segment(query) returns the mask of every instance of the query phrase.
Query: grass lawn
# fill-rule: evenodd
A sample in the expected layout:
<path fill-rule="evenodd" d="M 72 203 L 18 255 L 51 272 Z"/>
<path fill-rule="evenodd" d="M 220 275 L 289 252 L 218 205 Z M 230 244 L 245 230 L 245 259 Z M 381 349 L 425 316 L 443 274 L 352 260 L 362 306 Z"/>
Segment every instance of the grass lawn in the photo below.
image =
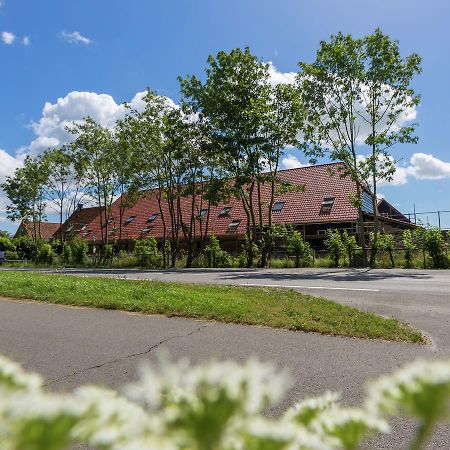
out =
<path fill-rule="evenodd" d="M 67 305 L 72 305 L 174 316 L 271 327 L 353 337 L 425 343 L 425 339 L 421 332 L 404 323 L 392 318 L 386 318 L 333 302 L 324 298 L 310 296 L 289 289 L 170 283 L 151 281 L 139 281 L 43 274 L 27 272 L 0 271 L 0 295 L 15 298 L 29 299 Z"/>

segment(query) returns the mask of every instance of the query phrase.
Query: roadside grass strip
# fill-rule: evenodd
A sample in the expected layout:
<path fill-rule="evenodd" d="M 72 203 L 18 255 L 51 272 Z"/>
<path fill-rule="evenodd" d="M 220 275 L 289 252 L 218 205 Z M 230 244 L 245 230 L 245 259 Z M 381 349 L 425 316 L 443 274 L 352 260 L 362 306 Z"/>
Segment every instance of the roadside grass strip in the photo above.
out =
<path fill-rule="evenodd" d="M 180 317 L 210 320 L 228 323 L 262 326 L 298 331 L 310 332 L 351 337 L 400 341 L 424 344 L 427 340 L 420 331 L 394 318 L 385 318 L 376 314 L 339 304 L 321 297 L 315 297 L 292 290 L 268 287 L 255 287 L 191 284 L 169 282 L 124 280 L 10 271 L 0 271 L 0 295 L 12 298 L 33 300 L 58 304 L 79 306 L 163 315 L 169 317 Z"/>

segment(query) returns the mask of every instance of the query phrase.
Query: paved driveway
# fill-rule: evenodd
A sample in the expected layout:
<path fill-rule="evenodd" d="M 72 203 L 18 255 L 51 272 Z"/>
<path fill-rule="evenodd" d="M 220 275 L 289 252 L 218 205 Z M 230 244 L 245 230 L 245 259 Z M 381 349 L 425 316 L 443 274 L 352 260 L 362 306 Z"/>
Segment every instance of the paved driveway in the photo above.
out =
<path fill-rule="evenodd" d="M 284 403 L 273 414 L 306 395 L 316 395 L 328 389 L 341 391 L 345 402 L 359 404 L 367 380 L 393 370 L 400 365 L 417 357 L 432 358 L 450 358 L 450 278 L 447 272 L 384 270 L 371 271 L 349 270 L 198 270 L 189 271 L 96 271 L 95 275 L 120 277 L 235 284 L 288 286 L 306 292 L 329 297 L 341 302 L 405 320 L 424 330 L 433 340 L 433 346 L 424 346 L 324 336 L 311 333 L 292 332 L 262 328 L 98 310 L 4 300 L 0 302 L 0 351 L 22 362 L 27 367 L 43 374 L 52 389 L 67 389 L 86 382 L 93 382 L 117 387 L 135 378 L 136 369 L 143 361 L 154 358 L 155 351 L 166 350 L 176 358 L 187 356 L 194 361 L 206 361 L 212 358 L 242 361 L 252 356 L 289 368 L 295 379 L 295 384 Z M 411 424 L 400 420 L 395 426 L 395 437 L 378 440 L 374 448 L 401 448 L 405 437 L 411 430 Z M 450 448 L 450 430 L 441 428 L 429 448 Z M 94 275 L 92 271 L 69 271 L 85 275 Z"/>

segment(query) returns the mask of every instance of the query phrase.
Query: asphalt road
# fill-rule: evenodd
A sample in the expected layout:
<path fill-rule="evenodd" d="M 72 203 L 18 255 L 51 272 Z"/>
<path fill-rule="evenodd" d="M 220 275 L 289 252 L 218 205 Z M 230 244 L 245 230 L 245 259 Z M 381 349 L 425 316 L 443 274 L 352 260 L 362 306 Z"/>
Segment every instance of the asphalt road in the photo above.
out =
<path fill-rule="evenodd" d="M 207 361 L 212 358 L 242 361 L 253 356 L 289 369 L 295 380 L 294 386 L 289 392 L 285 402 L 273 410 L 274 415 L 303 397 L 322 393 L 326 390 L 339 390 L 345 403 L 360 404 L 367 380 L 392 371 L 399 366 L 416 358 L 450 358 L 450 273 L 445 271 L 363 270 L 321 270 L 317 269 L 281 270 L 213 270 L 195 269 L 170 271 L 113 270 L 69 270 L 70 274 L 105 276 L 135 279 L 152 279 L 199 283 L 213 283 L 282 286 L 326 297 L 387 316 L 395 316 L 423 330 L 432 339 L 432 345 L 426 346 L 325 336 L 312 333 L 291 332 L 264 328 L 98 310 L 7 300 L 0 301 L 0 351 L 43 375 L 51 389 L 64 390 L 88 382 L 117 387 L 135 378 L 137 367 L 144 361 L 153 359 L 158 350 L 168 351 L 175 359 L 187 356 L 193 361 Z M 393 437 L 378 439 L 371 448 L 403 449 L 406 437 L 412 432 L 412 423 L 398 421 Z M 442 427 L 435 434 L 429 448 L 450 448 L 450 428 Z"/>

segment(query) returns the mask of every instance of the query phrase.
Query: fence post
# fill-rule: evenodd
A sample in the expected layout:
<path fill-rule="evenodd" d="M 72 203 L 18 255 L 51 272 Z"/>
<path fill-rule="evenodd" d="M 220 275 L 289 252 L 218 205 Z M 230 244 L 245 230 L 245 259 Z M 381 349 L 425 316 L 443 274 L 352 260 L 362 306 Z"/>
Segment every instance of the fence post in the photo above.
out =
<path fill-rule="evenodd" d="M 436 212 L 438 213 L 438 218 L 439 230 L 441 230 L 441 224 L 440 211 Z"/>

